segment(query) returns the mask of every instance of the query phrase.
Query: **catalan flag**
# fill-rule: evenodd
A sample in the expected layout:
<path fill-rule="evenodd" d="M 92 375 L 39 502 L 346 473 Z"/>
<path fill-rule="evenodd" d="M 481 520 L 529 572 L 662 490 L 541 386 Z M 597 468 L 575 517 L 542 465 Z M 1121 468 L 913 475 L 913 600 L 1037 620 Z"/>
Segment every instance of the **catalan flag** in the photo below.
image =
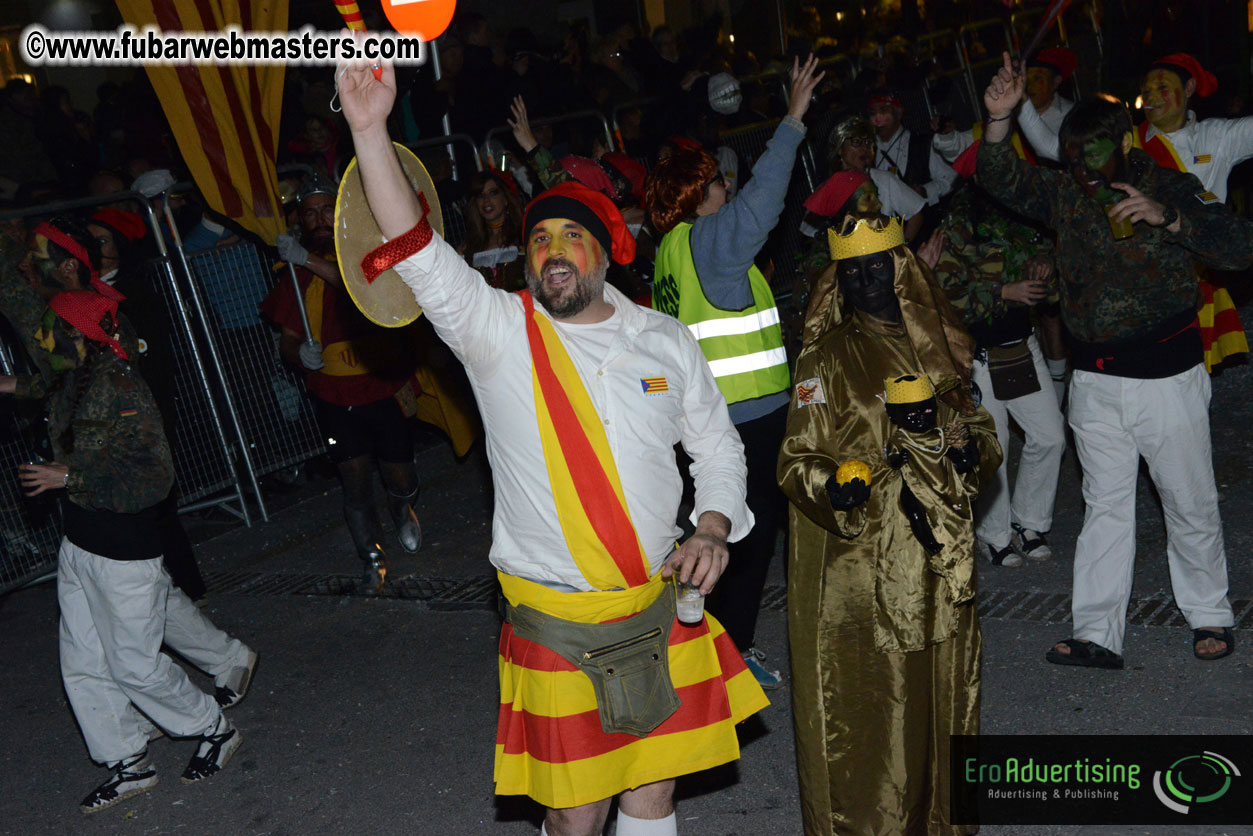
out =
<path fill-rule="evenodd" d="M 657 377 L 641 378 L 640 380 L 644 394 L 653 394 L 664 393 L 669 391 L 667 380 L 663 375 Z"/>
<path fill-rule="evenodd" d="M 212 209 L 234 220 L 272 244 L 285 223 L 277 190 L 276 157 L 285 65 L 267 65 L 222 64 L 191 66 L 150 66 L 146 68 L 194 180 Z M 154 26 L 165 32 L 219 31 L 233 25 L 247 31 L 286 31 L 288 27 L 288 0 L 116 0 L 125 21 L 137 27 Z"/>
<path fill-rule="evenodd" d="M 1199 155 L 1194 155 L 1193 160 L 1193 164 L 1209 164 L 1212 160 L 1212 154 L 1201 154 Z"/>

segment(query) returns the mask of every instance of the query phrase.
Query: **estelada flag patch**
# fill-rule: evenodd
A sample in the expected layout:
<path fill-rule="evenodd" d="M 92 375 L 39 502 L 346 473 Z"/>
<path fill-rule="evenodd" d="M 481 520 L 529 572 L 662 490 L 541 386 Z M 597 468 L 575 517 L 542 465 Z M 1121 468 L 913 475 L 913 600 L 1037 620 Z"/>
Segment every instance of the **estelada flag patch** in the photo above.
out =
<path fill-rule="evenodd" d="M 134 408 L 127 409 L 123 409 L 119 411 L 119 417 L 132 417 L 138 414 L 138 410 Z"/>
<path fill-rule="evenodd" d="M 1201 154 L 1194 156 L 1193 161 L 1194 164 L 1209 164 L 1212 160 L 1212 154 Z"/>
<path fill-rule="evenodd" d="M 654 377 L 640 378 L 642 390 L 645 395 L 659 394 L 669 392 L 667 379 L 663 376 L 658 376 Z"/>
<path fill-rule="evenodd" d="M 1204 204 L 1208 205 L 1219 202 L 1217 195 L 1209 191 L 1204 191 L 1196 194 L 1197 199 Z"/>
<path fill-rule="evenodd" d="M 825 393 L 819 378 L 815 377 L 799 382 L 795 385 L 796 401 L 798 406 L 806 406 L 826 403 Z"/>

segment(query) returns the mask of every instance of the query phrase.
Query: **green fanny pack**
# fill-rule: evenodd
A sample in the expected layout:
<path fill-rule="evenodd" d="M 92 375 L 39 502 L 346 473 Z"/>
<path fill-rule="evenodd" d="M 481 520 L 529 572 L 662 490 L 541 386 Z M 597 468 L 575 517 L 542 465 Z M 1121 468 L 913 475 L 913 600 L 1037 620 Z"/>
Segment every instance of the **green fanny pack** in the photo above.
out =
<path fill-rule="evenodd" d="M 579 623 L 551 616 L 529 607 L 507 605 L 507 617 L 516 635 L 549 648 L 576 666 L 592 681 L 603 731 L 607 733 L 624 733 L 645 737 L 675 712 L 681 703 L 673 685 L 669 670 L 668 639 L 675 617 L 674 585 L 668 583 L 655 601 L 642 611 L 624 620 L 598 624 Z"/>

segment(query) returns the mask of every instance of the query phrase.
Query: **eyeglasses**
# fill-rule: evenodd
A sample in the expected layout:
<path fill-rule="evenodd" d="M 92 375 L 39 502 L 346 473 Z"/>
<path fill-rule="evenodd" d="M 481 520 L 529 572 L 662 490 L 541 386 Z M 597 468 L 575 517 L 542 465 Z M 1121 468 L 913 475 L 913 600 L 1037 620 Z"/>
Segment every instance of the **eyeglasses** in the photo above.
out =
<path fill-rule="evenodd" d="M 704 188 L 707 192 L 713 185 L 717 184 L 726 185 L 726 178 L 720 173 L 719 173 L 706 183 Z"/>
<path fill-rule="evenodd" d="M 849 138 L 846 142 L 856 148 L 869 148 L 872 144 L 872 140 L 868 137 L 861 136 Z"/>

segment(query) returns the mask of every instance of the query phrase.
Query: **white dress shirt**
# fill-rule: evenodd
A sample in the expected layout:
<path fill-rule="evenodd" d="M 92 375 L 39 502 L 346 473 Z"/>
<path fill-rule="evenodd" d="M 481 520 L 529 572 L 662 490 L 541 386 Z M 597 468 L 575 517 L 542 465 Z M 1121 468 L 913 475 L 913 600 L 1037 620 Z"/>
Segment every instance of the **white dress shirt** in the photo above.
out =
<path fill-rule="evenodd" d="M 1051 104 L 1041 113 L 1037 112 L 1034 105 L 1029 98 L 1024 100 L 1017 115 L 1017 121 L 1020 131 L 1039 158 L 1060 161 L 1060 152 L 1058 138 L 1060 127 L 1066 115 L 1075 106 L 1069 100 L 1059 95 L 1054 95 Z"/>
<path fill-rule="evenodd" d="M 640 307 L 606 283 L 603 296 L 616 310 L 608 322 L 588 326 L 553 321 L 600 417 L 619 473 L 628 509 L 650 564 L 650 574 L 659 571 L 681 533 L 676 521 L 683 483 L 675 461 L 674 444 L 681 443 L 693 462 L 690 469 L 696 484 L 694 522 L 703 511 L 719 511 L 731 521 L 731 542 L 744 537 L 754 520 L 745 503 L 746 471 L 743 446 L 704 356 L 689 329 L 672 317 Z M 530 352 L 521 297 L 489 286 L 437 235 L 428 246 L 396 267 L 440 336 L 466 367 L 483 420 L 496 493 L 490 559 L 501 572 L 591 591 L 570 554 L 558 520 L 537 424 Z M 663 376 L 666 391 L 647 393 L 641 379 Z"/>
<path fill-rule="evenodd" d="M 874 168 L 891 173 L 893 163 L 899 171 L 895 172 L 904 180 L 907 174 L 911 132 L 902 126 L 890 140 L 884 141 L 875 135 L 876 149 Z M 935 205 L 939 199 L 950 192 L 957 178 L 956 172 L 949 166 L 934 148 L 930 148 L 928 156 L 928 168 L 927 179 L 921 186 L 926 194 L 926 204 Z"/>
<path fill-rule="evenodd" d="M 877 168 L 870 168 L 867 173 L 876 186 L 883 207 L 881 211 L 885 215 L 895 215 L 907 220 L 922 211 L 928 202 L 909 186 L 898 176 L 889 171 Z"/>
<path fill-rule="evenodd" d="M 1253 117 L 1234 119 L 1215 118 L 1198 121 L 1194 112 L 1189 110 L 1184 126 L 1175 132 L 1163 134 L 1174 147 L 1186 170 L 1198 178 L 1206 190 L 1212 193 L 1225 204 L 1228 192 L 1228 178 L 1233 167 L 1253 156 Z M 1145 138 L 1150 139 L 1162 132 L 1150 124 Z"/>

